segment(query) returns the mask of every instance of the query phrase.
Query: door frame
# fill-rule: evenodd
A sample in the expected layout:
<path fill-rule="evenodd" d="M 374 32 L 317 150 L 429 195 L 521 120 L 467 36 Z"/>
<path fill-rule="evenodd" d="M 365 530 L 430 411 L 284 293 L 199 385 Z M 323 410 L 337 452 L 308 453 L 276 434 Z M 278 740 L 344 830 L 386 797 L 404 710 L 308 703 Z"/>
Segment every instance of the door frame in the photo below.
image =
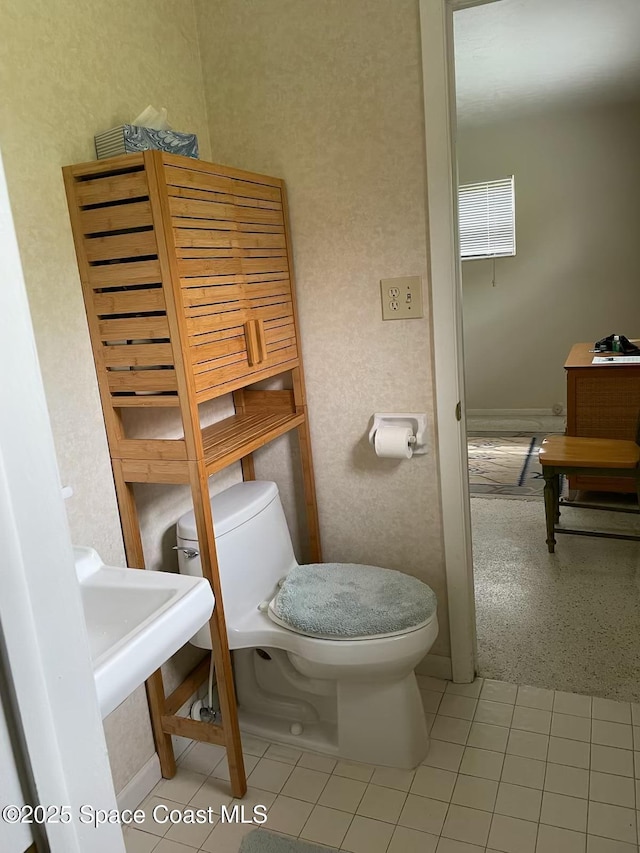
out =
<path fill-rule="evenodd" d="M 430 270 L 433 354 L 437 442 L 453 682 L 473 681 L 476 667 L 476 629 L 465 406 L 461 268 L 458 239 L 457 216 L 456 110 L 454 68 L 453 13 L 458 10 L 498 0 L 419 0 L 424 105 L 427 194 L 427 240 Z"/>
<path fill-rule="evenodd" d="M 11 745 L 23 772 L 24 797 L 33 805 L 70 808 L 71 821 L 56 811 L 46 825 L 37 825 L 38 848 L 57 853 L 125 853 L 121 827 L 111 822 L 96 829 L 80 815 L 80 807 L 115 810 L 117 806 L 91 664 L 87 634 L 47 407 L 2 162 L 0 157 L 0 360 L 4 366 L 0 392 L 0 621 L 0 653 L 10 695 L 4 697 L 12 717 Z"/>

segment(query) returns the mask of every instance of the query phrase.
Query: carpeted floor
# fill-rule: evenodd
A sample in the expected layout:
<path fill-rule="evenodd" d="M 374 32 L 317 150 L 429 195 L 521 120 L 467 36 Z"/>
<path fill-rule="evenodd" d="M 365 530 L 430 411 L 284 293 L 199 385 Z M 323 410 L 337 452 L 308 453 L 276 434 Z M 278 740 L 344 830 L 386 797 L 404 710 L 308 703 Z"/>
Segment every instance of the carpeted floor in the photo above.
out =
<path fill-rule="evenodd" d="M 471 494 L 483 494 L 529 496 L 542 496 L 544 485 L 541 466 L 538 461 L 538 451 L 544 436 L 538 436 L 523 434 L 505 435 L 491 434 L 468 436 L 469 481 Z"/>
<path fill-rule="evenodd" d="M 640 701 L 640 542 L 559 535 L 555 555 L 548 554 L 545 542 L 544 503 L 538 500 L 486 499 L 479 497 L 472 500 L 473 537 L 479 662 L 479 674 L 488 678 L 636 702 Z M 640 532 L 640 519 L 637 515 L 600 512 L 566 507 L 562 516 L 568 526 Z"/>

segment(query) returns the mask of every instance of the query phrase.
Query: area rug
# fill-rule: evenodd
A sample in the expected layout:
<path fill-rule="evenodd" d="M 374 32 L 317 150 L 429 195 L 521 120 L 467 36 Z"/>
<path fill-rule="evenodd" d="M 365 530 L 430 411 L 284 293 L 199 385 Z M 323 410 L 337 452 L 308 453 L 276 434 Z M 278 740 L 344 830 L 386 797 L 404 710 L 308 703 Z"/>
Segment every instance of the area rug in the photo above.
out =
<path fill-rule="evenodd" d="M 338 853 L 337 849 L 321 846 L 286 836 L 280 835 L 260 829 L 256 829 L 244 836 L 238 853 L 330 853 L 334 851 Z"/>
<path fill-rule="evenodd" d="M 522 434 L 514 435 L 468 436 L 469 481 L 471 494 L 478 495 L 501 495 L 542 497 L 544 486 L 541 466 L 538 461 L 538 451 L 544 437 Z"/>

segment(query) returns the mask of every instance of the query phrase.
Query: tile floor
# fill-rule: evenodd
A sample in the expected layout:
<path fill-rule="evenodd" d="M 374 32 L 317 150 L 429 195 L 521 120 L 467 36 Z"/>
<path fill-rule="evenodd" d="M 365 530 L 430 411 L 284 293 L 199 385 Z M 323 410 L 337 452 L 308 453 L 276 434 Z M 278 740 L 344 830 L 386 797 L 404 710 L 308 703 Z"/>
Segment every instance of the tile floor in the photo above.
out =
<path fill-rule="evenodd" d="M 640 794 L 640 705 L 480 679 L 470 685 L 457 685 L 431 678 L 419 677 L 431 738 L 430 752 L 420 768 L 408 771 L 348 763 L 247 737 L 243 738 L 249 789 L 243 801 L 247 814 L 257 802 L 268 808 L 267 829 L 354 853 L 566 853 L 638 853 Z M 161 781 L 143 804 L 148 813 L 160 802 L 174 809 L 211 807 L 216 816 L 232 800 L 223 748 L 196 742 L 181 757 L 176 778 Z M 254 827 L 221 823 L 216 817 L 207 825 L 159 825 L 148 819 L 142 829 L 125 830 L 127 853 L 237 853 L 242 835 Z"/>

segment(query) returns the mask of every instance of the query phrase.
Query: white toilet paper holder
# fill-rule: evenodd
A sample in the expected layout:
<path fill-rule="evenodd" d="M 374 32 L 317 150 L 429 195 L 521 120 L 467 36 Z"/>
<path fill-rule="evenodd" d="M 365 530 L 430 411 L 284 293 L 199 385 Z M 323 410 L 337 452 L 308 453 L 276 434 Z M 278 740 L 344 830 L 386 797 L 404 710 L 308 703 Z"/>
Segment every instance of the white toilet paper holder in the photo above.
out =
<path fill-rule="evenodd" d="M 369 433 L 369 443 L 374 446 L 376 432 L 380 427 L 387 426 L 406 427 L 411 428 L 413 435 L 411 442 L 414 455 L 419 455 L 426 454 L 427 450 L 425 441 L 426 437 L 427 417 L 425 413 L 375 413 L 373 424 Z"/>

